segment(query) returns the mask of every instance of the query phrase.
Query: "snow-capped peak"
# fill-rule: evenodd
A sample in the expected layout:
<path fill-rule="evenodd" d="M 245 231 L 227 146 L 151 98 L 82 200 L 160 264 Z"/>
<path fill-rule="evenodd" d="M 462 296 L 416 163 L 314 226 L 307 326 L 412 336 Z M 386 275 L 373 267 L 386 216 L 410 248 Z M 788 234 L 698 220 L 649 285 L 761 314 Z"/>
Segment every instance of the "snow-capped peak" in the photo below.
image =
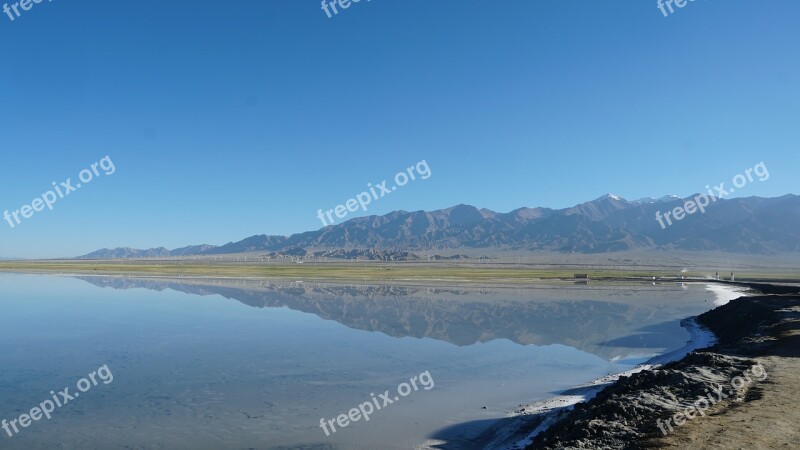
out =
<path fill-rule="evenodd" d="M 614 194 L 610 193 L 608 193 L 596 199 L 595 201 L 607 199 L 609 199 L 617 201 L 621 201 L 623 199 L 622 198 Z"/>

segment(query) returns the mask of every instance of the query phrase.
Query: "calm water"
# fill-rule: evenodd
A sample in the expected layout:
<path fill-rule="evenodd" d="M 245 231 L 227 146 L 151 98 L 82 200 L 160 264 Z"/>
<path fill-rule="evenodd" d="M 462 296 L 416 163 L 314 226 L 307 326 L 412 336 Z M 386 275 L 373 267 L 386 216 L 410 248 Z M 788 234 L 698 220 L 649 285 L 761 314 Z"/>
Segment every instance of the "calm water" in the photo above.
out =
<path fill-rule="evenodd" d="M 81 395 L 12 437 L 0 429 L 0 448 L 34 449 L 38 448 L 349 449 L 410 449 L 431 437 L 456 432 L 465 440 L 481 430 L 478 426 L 463 430 L 451 426 L 465 422 L 487 424 L 523 403 L 537 400 L 606 374 L 625 370 L 655 354 L 683 346 L 688 337 L 678 320 L 710 309 L 713 297 L 703 286 L 650 285 L 608 286 L 547 285 L 525 289 L 455 289 L 384 286 L 352 286 L 225 280 L 196 281 L 0 274 L 0 419 L 14 420 L 67 386 L 74 393 L 77 381 L 107 364 L 114 382 L 100 383 Z M 395 396 L 398 385 L 428 370 L 434 388 L 419 390 L 327 437 L 320 427 L 320 418 L 333 419 L 388 389 Z"/>

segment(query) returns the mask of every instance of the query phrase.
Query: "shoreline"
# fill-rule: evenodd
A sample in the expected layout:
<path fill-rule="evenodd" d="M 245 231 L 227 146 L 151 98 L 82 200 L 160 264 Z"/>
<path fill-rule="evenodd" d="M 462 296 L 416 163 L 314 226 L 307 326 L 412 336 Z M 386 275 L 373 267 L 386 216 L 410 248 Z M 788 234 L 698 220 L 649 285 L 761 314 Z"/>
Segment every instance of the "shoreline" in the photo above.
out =
<path fill-rule="evenodd" d="M 428 263 L 366 262 L 345 262 L 291 265 L 281 264 L 200 264 L 192 262 L 160 264 L 156 262 L 116 263 L 88 261 L 11 263 L 0 261 L 0 274 L 67 276 L 103 276 L 117 278 L 179 279 L 196 282 L 219 280 L 247 280 L 277 282 L 348 284 L 397 285 L 405 286 L 502 287 L 524 288 L 546 284 L 604 286 L 619 286 L 622 282 L 633 285 L 710 284 L 723 285 L 736 283 L 714 279 L 702 272 L 680 274 L 676 272 L 595 267 L 578 269 L 556 266 L 531 268 L 523 266 L 503 267 L 444 262 Z M 800 283 L 800 277 L 779 279 Z M 577 278 L 576 270 L 579 270 L 589 278 Z"/>
<path fill-rule="evenodd" d="M 563 415 L 579 403 L 585 403 L 591 400 L 608 387 L 616 383 L 621 379 L 644 371 L 648 371 L 678 360 L 682 359 L 691 352 L 709 347 L 717 343 L 717 338 L 711 331 L 697 322 L 694 316 L 681 321 L 681 326 L 689 332 L 690 338 L 684 346 L 661 355 L 657 355 L 629 370 L 605 376 L 564 391 L 559 395 L 523 406 L 524 412 L 514 417 L 525 417 L 517 425 L 516 431 L 510 428 L 505 431 L 507 437 L 503 438 L 503 442 L 487 442 L 481 447 L 490 450 L 521 450 L 531 445 L 536 436 L 546 431 L 561 419 Z M 532 431 L 525 433 L 524 429 L 530 426 L 531 420 L 538 423 Z M 532 420 L 525 416 L 535 416 Z M 509 438 L 517 441 L 509 443 Z"/>
<path fill-rule="evenodd" d="M 794 406 L 800 395 L 796 388 L 800 381 L 797 375 L 800 331 L 800 287 L 743 283 L 735 284 L 759 291 L 762 295 L 744 296 L 698 316 L 697 323 L 715 334 L 717 340 L 711 346 L 693 351 L 678 360 L 617 378 L 585 402 L 576 404 L 533 422 L 528 419 L 529 437 L 510 447 L 505 439 L 505 445 L 479 447 L 495 449 L 552 449 L 568 447 L 612 449 L 655 448 L 731 448 L 724 446 L 748 447 L 743 442 L 749 441 L 754 446 L 789 445 L 800 437 L 797 425 L 800 421 L 800 414 Z M 731 387 L 723 399 L 714 403 L 709 415 L 686 422 L 694 398 L 703 398 L 702 393 L 723 389 L 723 384 L 756 367 L 765 367 L 771 378 L 770 382 Z M 748 421 L 761 422 L 761 426 L 769 427 L 776 420 L 782 420 L 781 427 L 768 436 L 734 427 L 733 423 Z M 664 428 L 665 421 L 678 416 L 684 417 L 682 426 Z M 759 401 L 768 395 L 773 401 Z"/>
<path fill-rule="evenodd" d="M 0 261 L 0 273 L 23 273 L 147 277 L 152 276 L 209 279 L 220 278 L 301 280 L 307 282 L 333 282 L 415 283 L 426 284 L 452 283 L 476 285 L 524 285 L 551 281 L 576 283 L 637 282 L 664 283 L 711 282 L 716 269 L 707 268 L 707 264 L 692 266 L 684 262 L 664 259 L 649 262 L 633 260 L 624 265 L 620 260 L 608 261 L 584 260 L 582 256 L 562 261 L 521 263 L 509 261 L 478 262 L 473 260 L 426 262 L 370 261 L 309 261 L 301 264 L 282 262 L 260 262 L 254 258 L 249 262 L 202 260 L 72 260 Z M 800 282 L 800 277 L 794 273 L 794 269 L 764 266 L 748 265 L 737 268 L 737 276 L 743 279 Z M 720 266 L 731 265 L 726 259 Z"/>
<path fill-rule="evenodd" d="M 681 347 L 653 357 L 629 370 L 601 377 L 563 391 L 559 394 L 545 399 L 522 405 L 519 411 L 499 419 L 482 433 L 475 444 L 475 448 L 491 450 L 521 450 L 529 446 L 535 437 L 556 423 L 577 404 L 588 402 L 609 386 L 617 382 L 622 378 L 653 369 L 682 359 L 694 351 L 710 347 L 717 343 L 717 339 L 713 332 L 698 322 L 696 316 L 685 318 L 680 324 L 689 334 L 689 340 Z M 733 285 L 716 283 L 716 280 L 707 280 L 707 289 L 715 295 L 714 305 L 723 305 L 745 293 L 746 289 Z M 429 440 L 415 448 L 419 450 L 430 450 L 444 448 L 449 448 L 446 443 L 438 440 Z"/>

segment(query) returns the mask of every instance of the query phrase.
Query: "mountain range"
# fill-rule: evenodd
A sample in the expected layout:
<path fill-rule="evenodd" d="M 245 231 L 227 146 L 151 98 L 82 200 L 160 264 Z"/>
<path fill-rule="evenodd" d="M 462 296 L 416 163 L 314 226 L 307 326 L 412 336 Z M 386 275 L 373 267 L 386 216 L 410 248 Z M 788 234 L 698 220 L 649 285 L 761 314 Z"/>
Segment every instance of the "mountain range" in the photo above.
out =
<path fill-rule="evenodd" d="M 656 219 L 656 212 L 664 213 L 682 205 L 697 195 L 684 199 L 674 196 L 629 201 L 611 193 L 596 199 L 565 209 L 531 208 L 525 207 L 502 213 L 463 204 L 435 211 L 396 211 L 380 216 L 375 215 L 355 218 L 342 223 L 289 236 L 257 235 L 220 246 L 198 245 L 170 250 L 162 247 L 143 250 L 128 248 L 102 249 L 83 256 L 77 259 L 142 258 L 232 254 L 251 252 L 274 252 L 310 249 L 392 249 L 396 251 L 424 251 L 466 248 L 515 249 L 586 253 L 596 253 L 643 249 L 710 251 L 758 254 L 772 254 L 800 251 L 800 196 L 789 194 L 774 198 L 749 197 L 717 200 L 706 207 L 705 213 L 696 212 L 663 228 Z"/>

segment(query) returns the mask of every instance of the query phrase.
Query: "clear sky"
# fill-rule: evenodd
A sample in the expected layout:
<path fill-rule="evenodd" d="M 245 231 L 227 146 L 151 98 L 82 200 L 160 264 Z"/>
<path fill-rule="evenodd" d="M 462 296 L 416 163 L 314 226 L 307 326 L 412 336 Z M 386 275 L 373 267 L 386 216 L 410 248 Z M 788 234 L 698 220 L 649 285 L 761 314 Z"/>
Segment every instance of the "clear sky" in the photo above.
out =
<path fill-rule="evenodd" d="M 13 21 L 0 13 L 0 211 L 18 209 L 68 177 L 75 184 L 80 171 L 109 154 L 117 172 L 96 179 L 13 228 L 0 221 L 0 257 L 72 257 L 103 247 L 176 247 L 192 244 L 222 244 L 256 234 L 289 234 L 321 227 L 316 210 L 331 208 L 424 158 L 433 176 L 413 183 L 370 205 L 368 213 L 442 208 L 463 203 L 505 212 L 523 206 L 567 207 L 611 192 L 630 199 L 669 194 L 688 195 L 723 181 L 764 160 L 771 179 L 742 188 L 742 195 L 776 196 L 797 192 L 800 167 L 800 3 L 795 0 L 698 0 L 664 18 L 655 0 L 588 1 L 362 0 L 329 19 L 316 0 L 170 1 L 54 1 L 35 4 Z"/>

